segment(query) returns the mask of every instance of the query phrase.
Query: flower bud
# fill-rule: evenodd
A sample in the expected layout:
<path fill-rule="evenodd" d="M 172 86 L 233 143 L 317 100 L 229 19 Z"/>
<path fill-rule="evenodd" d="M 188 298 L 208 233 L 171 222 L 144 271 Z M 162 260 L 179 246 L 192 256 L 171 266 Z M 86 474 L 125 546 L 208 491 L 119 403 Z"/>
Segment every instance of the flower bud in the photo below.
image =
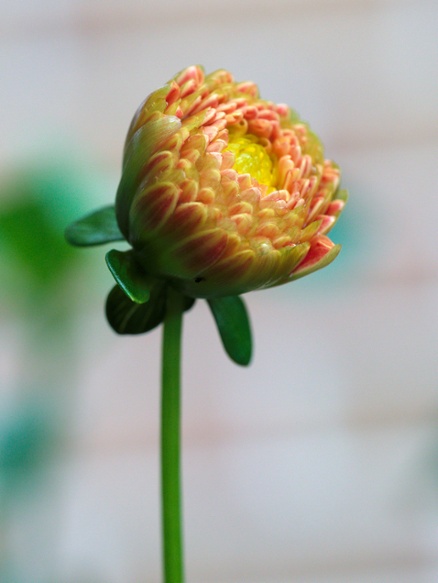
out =
<path fill-rule="evenodd" d="M 116 199 L 116 214 L 119 228 L 132 247 L 136 261 L 146 273 L 169 281 L 186 296 L 210 298 L 233 295 L 286 283 L 328 265 L 340 250 L 326 235 L 335 222 L 345 203 L 345 193 L 339 191 L 340 171 L 334 163 L 324 158 L 322 145 L 316 135 L 287 106 L 260 99 L 256 85 L 250 82 L 237 83 L 229 72 L 221 70 L 205 76 L 201 67 L 193 66 L 184 70 L 162 88 L 150 95 L 139 108 L 133 119 L 126 139 L 122 176 Z"/>

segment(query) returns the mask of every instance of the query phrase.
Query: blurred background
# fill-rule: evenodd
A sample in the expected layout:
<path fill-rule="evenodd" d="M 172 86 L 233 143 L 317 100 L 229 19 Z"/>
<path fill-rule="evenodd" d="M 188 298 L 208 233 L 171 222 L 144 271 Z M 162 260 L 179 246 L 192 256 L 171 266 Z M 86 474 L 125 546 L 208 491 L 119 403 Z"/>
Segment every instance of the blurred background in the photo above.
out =
<path fill-rule="evenodd" d="M 351 199 L 331 237 L 344 245 L 340 256 L 331 267 L 290 285 L 247 296 L 255 338 L 255 356 L 249 369 L 240 369 L 225 357 L 207 306 L 199 301 L 184 320 L 184 502 L 187 581 L 191 583 L 433 583 L 438 581 L 438 307 L 437 161 L 438 157 L 438 2 L 422 0 L 91 0 L 6 0 L 0 6 L 0 277 L 0 583 L 159 583 L 161 577 L 158 472 L 159 364 L 161 330 L 140 337 L 118 338 L 105 323 L 102 303 L 113 282 L 103 260 L 106 247 L 84 251 L 67 248 L 62 237 L 65 225 L 94 207 L 112 202 L 118 183 L 123 142 L 132 114 L 145 96 L 189 64 L 202 63 L 208 71 L 227 67 L 238 80 L 256 80 L 264 98 L 291 104 L 324 140 L 327 155 L 340 164 Z"/>

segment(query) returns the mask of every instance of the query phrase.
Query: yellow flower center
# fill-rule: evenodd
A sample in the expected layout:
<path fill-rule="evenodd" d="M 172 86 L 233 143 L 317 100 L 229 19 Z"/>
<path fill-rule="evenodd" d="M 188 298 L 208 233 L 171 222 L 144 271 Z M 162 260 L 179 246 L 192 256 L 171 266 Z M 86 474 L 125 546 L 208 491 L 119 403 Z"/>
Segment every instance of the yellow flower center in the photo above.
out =
<path fill-rule="evenodd" d="M 234 154 L 235 160 L 233 167 L 239 174 L 248 174 L 259 182 L 259 184 L 264 185 L 268 187 L 268 193 L 275 189 L 275 175 L 274 162 L 264 146 L 260 142 L 256 135 L 248 134 L 243 135 L 230 132 L 228 145 L 226 149 L 230 151 Z"/>

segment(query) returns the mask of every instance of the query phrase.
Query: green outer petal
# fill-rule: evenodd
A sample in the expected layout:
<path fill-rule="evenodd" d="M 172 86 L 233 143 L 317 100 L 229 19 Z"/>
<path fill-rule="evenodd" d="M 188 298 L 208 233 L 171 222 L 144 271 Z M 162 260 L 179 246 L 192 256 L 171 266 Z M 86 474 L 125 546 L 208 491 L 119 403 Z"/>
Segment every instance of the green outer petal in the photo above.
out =
<path fill-rule="evenodd" d="M 74 222 L 67 227 L 65 233 L 66 240 L 73 246 L 91 246 L 103 244 L 111 242 L 124 240 L 124 235 L 120 232 L 116 219 L 114 206 L 106 206 L 93 212 Z"/>
<path fill-rule="evenodd" d="M 164 141 L 181 128 L 181 121 L 176 116 L 163 116 L 147 123 L 139 128 L 134 134 L 127 145 L 121 180 L 116 195 L 116 207 L 117 219 L 121 230 L 127 239 L 129 236 L 129 214 L 132 202 L 138 187 L 138 179 L 142 168 L 148 161 L 151 156 L 160 146 Z"/>
<path fill-rule="evenodd" d="M 249 319 L 245 304 L 239 296 L 230 296 L 214 298 L 207 300 L 217 325 L 220 336 L 225 350 L 231 359 L 239 365 L 248 365 L 251 359 L 252 353 L 252 339 Z"/>
<path fill-rule="evenodd" d="M 342 200 L 345 204 L 348 202 L 349 196 L 348 190 L 344 189 L 341 189 L 336 192 L 334 199 L 335 200 Z"/>
<path fill-rule="evenodd" d="M 139 304 L 147 302 L 150 297 L 150 291 L 156 280 L 144 272 L 138 264 L 135 259 L 132 251 L 122 252 L 116 250 L 112 250 L 107 253 L 105 258 L 108 267 L 117 283 L 126 295 L 133 301 Z"/>

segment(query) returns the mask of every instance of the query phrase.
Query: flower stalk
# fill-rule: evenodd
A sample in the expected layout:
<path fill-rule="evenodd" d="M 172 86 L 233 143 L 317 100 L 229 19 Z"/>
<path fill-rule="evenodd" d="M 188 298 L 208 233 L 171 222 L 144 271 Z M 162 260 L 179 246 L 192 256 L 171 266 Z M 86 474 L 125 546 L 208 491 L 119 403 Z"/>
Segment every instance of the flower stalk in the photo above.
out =
<path fill-rule="evenodd" d="M 164 583 L 184 583 L 183 568 L 181 494 L 181 413 L 180 376 L 182 317 L 184 309 L 184 297 L 172 287 L 168 286 L 167 291 L 166 314 L 164 320 L 162 351 L 161 439 L 161 476 L 162 510 L 163 562 L 163 577 Z"/>

